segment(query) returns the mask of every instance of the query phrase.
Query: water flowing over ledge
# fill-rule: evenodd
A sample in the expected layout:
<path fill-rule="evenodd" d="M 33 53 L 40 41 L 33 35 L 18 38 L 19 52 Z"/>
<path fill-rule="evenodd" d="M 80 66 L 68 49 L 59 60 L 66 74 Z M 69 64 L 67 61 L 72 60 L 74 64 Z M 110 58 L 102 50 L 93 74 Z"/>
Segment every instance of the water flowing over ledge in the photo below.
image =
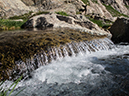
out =
<path fill-rule="evenodd" d="M 64 45 L 60 45 L 59 47 L 51 47 L 46 50 L 48 51 L 44 51 L 40 52 L 39 53 L 34 55 L 33 57 L 26 59 L 26 62 L 24 62 L 20 60 L 15 62 L 16 64 L 15 68 L 13 70 L 13 74 L 11 75 L 19 76 L 17 75 L 21 76 L 23 73 L 23 77 L 28 78 L 30 73 L 31 72 L 35 70 L 41 66 L 43 66 L 49 64 L 51 61 L 58 60 L 62 59 L 63 57 L 72 56 L 76 56 L 78 54 L 84 54 L 82 53 L 88 54 L 92 52 L 95 52 L 103 50 L 108 50 L 114 48 L 115 46 L 111 40 L 107 38 L 102 38 L 104 39 L 95 39 L 90 41 L 74 42 L 68 43 Z M 9 72 L 8 74 L 10 74 Z"/>
<path fill-rule="evenodd" d="M 70 96 L 68 95 L 75 96 L 124 96 L 128 96 L 129 94 L 129 50 L 129 45 L 117 45 L 116 47 L 109 50 L 102 50 L 94 52 L 88 54 L 88 53 L 83 52 L 74 57 L 72 56 L 73 57 L 68 56 L 58 60 L 53 61 L 49 64 L 41 67 L 31 73 L 32 77 L 27 79 L 20 82 L 19 83 L 13 94 L 15 95 L 15 94 L 21 90 L 21 89 L 26 88 L 25 90 L 18 95 L 21 96 L 34 96 L 32 95 L 39 96 Z M 10 81 L 6 81 L 5 85 L 11 85 Z"/>
<path fill-rule="evenodd" d="M 18 68 L 17 70 L 16 65 L 20 63 L 16 63 L 16 61 L 20 62 L 24 62 L 26 63 L 31 61 L 35 63 L 34 66 L 34 68 L 29 68 L 27 67 L 22 69 L 25 69 L 29 71 L 29 72 L 39 67 L 39 65 L 44 65 L 50 62 L 51 60 L 56 59 L 59 57 L 64 57 L 68 54 L 69 56 L 73 54 L 74 52 L 75 54 L 77 53 L 81 50 L 75 47 L 81 44 L 79 42 L 86 42 L 87 40 L 87 43 L 93 40 L 102 39 L 106 37 L 108 38 L 108 36 L 104 34 L 99 35 L 95 33 L 96 34 L 89 33 L 84 31 L 62 28 L 51 28 L 49 29 L 33 31 L 26 31 L 28 30 L 19 31 L 13 32 L 15 31 L 9 32 L 1 32 L 0 35 L 0 72 L 1 72 L 0 76 L 0 80 L 7 79 L 11 79 L 18 75 L 16 74 L 22 75 L 22 73 L 26 73 L 26 71 L 24 72 L 20 72 L 20 71 L 22 68 Z M 40 54 L 41 52 L 44 59 L 43 63 L 36 64 L 38 63 L 35 62 L 38 62 L 38 59 L 34 60 L 33 59 L 37 57 L 39 57 L 38 56 L 34 54 Z M 56 51 L 60 51 L 57 49 L 60 49 L 62 53 L 63 54 L 59 54 L 59 52 L 57 52 L 58 54 L 57 56 Z M 88 50 L 95 51 L 94 47 L 90 49 L 86 49 Z M 83 45 L 81 49 L 82 50 L 84 50 Z M 66 49 L 66 51 L 68 52 L 64 53 Z M 70 51 L 72 51 L 71 49 L 73 49 L 73 52 Z M 72 48 L 70 49 L 70 47 L 74 47 Z M 45 55 L 46 53 L 46 57 L 44 57 Z M 94 44 L 92 47 L 95 46 Z M 34 56 L 34 55 L 37 56 L 35 57 Z M 14 71 L 14 72 L 11 71 L 15 70 Z M 54 55 L 49 55 L 52 54 Z M 47 56 L 47 60 L 46 58 Z M 30 57 L 30 61 L 29 59 Z M 33 67 L 33 63 L 32 66 Z"/>

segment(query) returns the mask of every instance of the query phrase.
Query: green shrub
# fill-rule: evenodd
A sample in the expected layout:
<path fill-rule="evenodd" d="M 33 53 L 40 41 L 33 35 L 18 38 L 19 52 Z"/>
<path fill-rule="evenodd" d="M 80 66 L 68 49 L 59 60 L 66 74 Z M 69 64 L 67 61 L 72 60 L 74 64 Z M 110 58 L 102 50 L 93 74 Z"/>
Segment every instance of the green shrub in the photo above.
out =
<path fill-rule="evenodd" d="M 65 16 L 69 16 L 66 12 L 60 11 L 55 13 Z"/>

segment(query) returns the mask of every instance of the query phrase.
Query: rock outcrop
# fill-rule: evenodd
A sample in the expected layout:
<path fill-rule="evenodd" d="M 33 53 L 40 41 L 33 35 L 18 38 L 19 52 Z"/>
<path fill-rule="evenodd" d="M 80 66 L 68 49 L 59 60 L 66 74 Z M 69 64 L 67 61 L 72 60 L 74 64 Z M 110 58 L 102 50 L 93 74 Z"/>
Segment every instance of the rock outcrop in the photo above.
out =
<path fill-rule="evenodd" d="M 27 6 L 20 0 L 0 0 L 0 18 L 7 18 L 11 16 L 25 14 L 23 13 L 28 13 L 30 11 L 34 11 L 35 13 L 36 9 L 34 6 Z"/>
<path fill-rule="evenodd" d="M 50 13 L 54 13 L 58 11 L 63 11 L 67 13 L 68 14 L 72 15 L 76 15 L 76 13 L 80 13 L 89 15 L 93 15 L 101 17 L 112 21 L 116 20 L 112 17 L 112 14 L 110 14 L 104 5 L 109 5 L 111 6 L 118 11 L 123 14 L 129 15 L 129 11 L 127 7 L 125 7 L 129 5 L 129 1 L 127 0 L 94 0 L 87 0 L 88 4 L 86 8 L 86 4 L 80 0 L 12 0 L 14 1 L 6 0 L 0 0 L 0 18 L 7 18 L 12 16 L 19 15 L 26 13 L 28 13 L 30 11 L 36 12 L 41 11 L 49 11 Z"/>
<path fill-rule="evenodd" d="M 125 0 L 101 0 L 101 2 L 107 5 L 109 5 L 113 7 L 113 8 L 119 12 L 124 14 L 129 15 L 129 10 L 125 7 L 127 6 L 124 6 L 129 4 L 129 1 Z"/>
<path fill-rule="evenodd" d="M 116 43 L 125 42 L 129 42 L 129 18 L 121 17 L 120 18 L 119 17 L 111 27 L 110 29 L 109 29 L 112 35 L 112 40 Z"/>
<path fill-rule="evenodd" d="M 86 14 L 94 16 L 102 17 L 103 18 L 108 19 L 112 21 L 114 21 L 114 19 L 110 13 L 106 10 L 106 7 L 102 4 L 103 3 L 98 0 L 98 3 L 95 3 L 91 1 L 93 0 L 89 0 L 90 5 L 87 6 L 87 10 Z"/>
<path fill-rule="evenodd" d="M 111 37 L 111 34 L 103 30 L 95 24 L 89 20 L 83 15 L 77 15 L 74 17 L 68 16 L 64 16 L 56 14 L 43 14 L 41 15 L 35 16 L 31 18 L 24 24 L 23 24 L 22 28 L 26 28 L 41 29 L 50 27 L 57 28 L 68 28 L 77 30 L 81 30 L 89 33 L 101 35 L 108 35 L 106 36 Z"/>

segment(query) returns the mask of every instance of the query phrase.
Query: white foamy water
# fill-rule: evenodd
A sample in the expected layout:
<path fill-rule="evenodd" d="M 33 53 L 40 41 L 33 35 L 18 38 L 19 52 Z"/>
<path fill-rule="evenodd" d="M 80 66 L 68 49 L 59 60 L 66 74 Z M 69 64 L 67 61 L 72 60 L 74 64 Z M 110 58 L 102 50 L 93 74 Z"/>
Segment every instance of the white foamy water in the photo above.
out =
<path fill-rule="evenodd" d="M 129 70 L 129 45 L 125 46 L 126 45 L 118 45 L 117 47 L 112 49 L 106 50 L 99 50 L 95 52 L 90 52 L 80 51 L 76 56 L 74 55 L 70 57 L 67 53 L 64 58 L 59 59 L 59 55 L 57 60 L 53 60 L 50 64 L 43 66 L 32 72 L 31 73 L 32 78 L 28 78 L 27 80 L 22 81 L 18 84 L 17 88 L 14 92 L 13 95 L 23 88 L 25 87 L 27 88 L 18 95 L 19 96 L 69 96 L 117 96 L 116 93 L 123 94 L 125 94 L 121 96 L 129 95 L 129 94 L 128 90 L 124 88 L 124 84 L 122 87 L 122 83 L 123 85 L 125 81 L 128 82 L 129 76 L 128 74 Z M 126 82 L 125 85 L 128 89 L 129 86 L 126 86 Z M 103 48 L 98 46 L 98 47 L 103 49 Z M 108 49 L 107 47 L 103 47 Z M 5 83 L 9 83 L 10 85 L 10 82 Z M 65 48 L 64 51 L 66 51 Z M 105 46 L 103 43 L 102 44 Z M 95 46 L 97 45 L 92 45 Z"/>

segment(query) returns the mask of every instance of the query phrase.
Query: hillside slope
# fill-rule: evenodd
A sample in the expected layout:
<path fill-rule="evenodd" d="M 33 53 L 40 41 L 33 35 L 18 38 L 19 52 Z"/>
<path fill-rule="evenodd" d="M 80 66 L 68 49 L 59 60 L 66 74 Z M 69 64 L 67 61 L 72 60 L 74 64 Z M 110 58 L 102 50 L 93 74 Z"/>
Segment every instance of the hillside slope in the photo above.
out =
<path fill-rule="evenodd" d="M 31 11 L 35 12 L 42 11 L 47 11 L 52 12 L 59 11 L 63 11 L 71 15 L 80 14 L 78 13 L 101 17 L 107 19 L 114 21 L 115 19 L 113 17 L 124 15 L 126 16 L 127 14 L 129 17 L 129 1 L 127 0 L 10 0 L 0 0 L 0 18 L 7 18 L 11 16 L 19 15 L 30 12 Z M 87 8 L 86 6 L 87 4 Z"/>

